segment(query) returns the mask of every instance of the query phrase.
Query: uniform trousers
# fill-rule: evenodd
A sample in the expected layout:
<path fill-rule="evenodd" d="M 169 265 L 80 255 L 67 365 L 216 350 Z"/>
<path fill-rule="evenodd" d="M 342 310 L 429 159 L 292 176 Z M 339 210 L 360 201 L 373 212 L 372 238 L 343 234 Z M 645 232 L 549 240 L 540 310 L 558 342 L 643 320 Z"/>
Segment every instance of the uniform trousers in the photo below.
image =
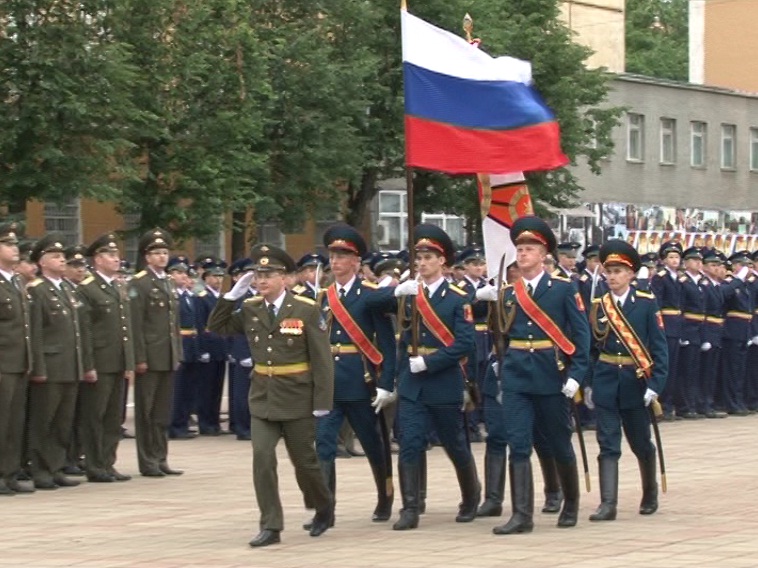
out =
<path fill-rule="evenodd" d="M 722 350 L 723 391 L 725 410 L 729 412 L 742 411 L 746 409 L 744 398 L 745 376 L 746 372 L 745 367 L 747 355 L 747 340 L 738 340 L 723 338 Z"/>
<path fill-rule="evenodd" d="M 486 451 L 488 455 L 497 456 L 505 456 L 507 443 L 507 440 L 502 406 L 495 396 L 485 395 L 482 396 L 485 402 L 484 407 L 484 419 L 487 430 L 486 447 Z"/>
<path fill-rule="evenodd" d="M 680 347 L 678 338 L 666 337 L 669 359 L 668 376 L 662 393 L 659 393 L 665 413 L 670 414 L 674 409 L 674 394 L 676 391 L 678 379 L 678 368 Z"/>
<path fill-rule="evenodd" d="M 55 474 L 59 473 L 65 464 L 68 449 L 72 440 L 73 424 L 79 382 L 70 382 L 56 382 L 30 383 L 29 394 L 28 445 L 29 457 L 33 479 L 37 482 L 50 482 Z"/>
<path fill-rule="evenodd" d="M 234 426 L 234 432 L 239 436 L 250 436 L 250 414 L 248 402 L 248 398 L 251 381 L 251 367 L 244 367 L 238 363 L 230 366 L 230 386 L 231 390 L 230 399 L 230 428 Z"/>
<path fill-rule="evenodd" d="M 310 503 L 318 511 L 327 510 L 331 505 L 332 497 L 324 479 L 314 448 L 315 430 L 315 418 L 309 417 L 284 421 L 271 421 L 251 416 L 251 439 L 253 450 L 253 479 L 256 498 L 260 512 L 259 529 L 281 531 L 284 527 L 283 511 L 279 493 L 277 469 L 276 447 L 280 438 L 284 438 L 286 448 L 295 470 L 296 479 L 306 503 Z"/>
<path fill-rule="evenodd" d="M 418 464 L 422 453 L 426 451 L 428 423 L 431 422 L 445 451 L 457 469 L 462 469 L 468 466 L 472 458 L 471 450 L 466 437 L 464 421 L 464 413 L 460 410 L 461 403 L 438 405 L 430 405 L 418 400 L 414 401 L 401 396 L 399 403 L 399 419 L 400 427 L 399 450 L 400 460 L 403 464 L 412 465 Z"/>
<path fill-rule="evenodd" d="M 758 345 L 751 345 L 747 350 L 747 358 L 745 382 L 745 405 L 750 410 L 758 410 Z"/>
<path fill-rule="evenodd" d="M 121 416 L 120 407 L 123 394 L 123 381 L 124 371 L 116 373 L 98 373 L 98 380 L 94 383 L 83 383 L 80 387 L 80 401 L 79 436 L 84 454 L 86 471 L 89 475 L 111 473 L 116 460 L 116 455 L 121 436 Z"/>
<path fill-rule="evenodd" d="M 721 371 L 721 347 L 712 347 L 707 351 L 701 352 L 700 359 L 700 404 L 696 410 L 699 413 L 706 414 L 714 410 L 714 395 L 718 377 Z"/>
<path fill-rule="evenodd" d="M 319 460 L 326 462 L 330 462 L 336 459 L 339 432 L 345 418 L 355 433 L 369 461 L 372 465 L 380 467 L 385 464 L 382 436 L 377 415 L 369 400 L 361 400 L 359 401 L 335 401 L 332 411 L 327 415 L 318 419 L 316 433 L 316 447 Z"/>
<path fill-rule="evenodd" d="M 157 470 L 161 464 L 166 462 L 168 450 L 167 434 L 171 419 L 171 408 L 174 371 L 153 371 L 149 370 L 145 373 L 135 377 L 135 399 L 134 403 L 136 435 L 138 462 L 140 473 Z"/>
<path fill-rule="evenodd" d="M 558 463 L 573 463 L 576 459 L 571 441 L 572 431 L 569 418 L 569 402 L 563 394 L 540 395 L 516 392 L 503 392 L 503 411 L 506 435 L 511 451 L 511 459 L 514 463 L 529 460 L 535 440 L 535 426 L 544 436 L 546 448 Z"/>
<path fill-rule="evenodd" d="M 701 356 L 700 345 L 695 342 L 688 345 L 679 347 L 678 376 L 672 393 L 674 406 L 677 414 L 694 413 L 702 406 L 701 401 L 702 396 L 700 391 L 701 375 Z"/>
<path fill-rule="evenodd" d="M 651 439 L 651 427 L 649 411 L 647 407 L 642 406 L 629 409 L 620 409 L 616 407 L 608 407 L 597 405 L 596 410 L 597 427 L 596 432 L 597 439 L 600 450 L 600 459 L 618 460 L 621 455 L 621 441 L 622 429 L 632 451 L 639 460 L 646 461 L 650 456 L 654 456 L 656 451 Z"/>
<path fill-rule="evenodd" d="M 22 466 L 22 458 L 24 434 L 24 428 L 26 416 L 28 381 L 26 374 L 22 373 L 3 373 L 0 379 L 0 479 L 11 480 Z"/>
<path fill-rule="evenodd" d="M 207 363 L 198 363 L 197 391 L 196 389 L 197 401 L 198 426 L 201 434 L 220 430 L 220 409 L 226 366 L 226 361 L 211 361 Z"/>
<path fill-rule="evenodd" d="M 198 383 L 199 367 L 200 363 L 192 362 L 182 362 L 174 374 L 174 381 L 171 422 L 169 434 L 174 437 L 188 434 L 190 416 L 195 402 Z"/>

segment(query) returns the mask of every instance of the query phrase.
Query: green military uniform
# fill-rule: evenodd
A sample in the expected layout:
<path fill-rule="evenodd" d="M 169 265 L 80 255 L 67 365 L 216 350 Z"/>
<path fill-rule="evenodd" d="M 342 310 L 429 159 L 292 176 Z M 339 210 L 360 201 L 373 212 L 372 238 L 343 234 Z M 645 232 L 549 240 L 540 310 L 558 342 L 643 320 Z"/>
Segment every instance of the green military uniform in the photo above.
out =
<path fill-rule="evenodd" d="M 82 306 L 82 326 L 90 330 L 92 358 L 98 379 L 96 383 L 83 383 L 80 388 L 80 425 L 79 436 L 85 456 L 86 471 L 89 481 L 103 481 L 126 480 L 114 468 L 117 450 L 121 435 L 121 408 L 124 391 L 124 372 L 134 370 L 133 341 L 131 327 L 130 302 L 126 284 L 95 271 L 80 284 L 76 291 Z M 99 238 L 88 248 L 87 255 L 91 257 L 102 252 L 118 252 L 115 235 L 107 234 Z"/>
<path fill-rule="evenodd" d="M 31 383 L 29 393 L 28 448 L 32 474 L 36 488 L 53 489 L 58 485 L 69 485 L 61 471 L 65 464 L 66 454 L 71 441 L 78 383 L 83 379 L 86 355 L 83 351 L 78 312 L 79 303 L 70 284 L 64 281 L 55 282 L 43 276 L 29 284 L 32 360 Z M 36 262 L 45 254 L 65 251 L 59 236 L 47 235 L 37 242 L 32 253 L 32 260 Z"/>
<path fill-rule="evenodd" d="M 15 275 L 0 271 L 0 349 L 3 353 L 0 357 L 0 494 L 12 494 L 25 489 L 15 480 L 15 475 L 22 465 L 22 444 L 25 419 L 28 384 L 27 379 L 31 361 L 31 355 L 28 302 L 26 293 Z M 15 224 L 9 223 L 0 227 L 0 242 L 13 247 L 18 244 Z"/>
<path fill-rule="evenodd" d="M 278 532 L 283 529 L 283 513 L 279 496 L 275 448 L 280 438 L 284 438 L 305 502 L 313 505 L 319 514 L 330 515 L 332 499 L 321 472 L 314 448 L 315 436 L 314 411 L 329 411 L 332 407 L 334 374 L 326 325 L 314 301 L 293 295 L 284 290 L 278 312 L 273 319 L 269 310 L 277 304 L 269 304 L 260 296 L 245 300 L 240 309 L 235 311 L 235 301 L 224 298 L 219 300 L 209 319 L 208 330 L 225 335 L 246 334 L 255 363 L 249 394 L 253 456 L 253 473 L 256 496 L 261 513 L 259 526 L 263 532 L 276 533 L 276 540 L 252 545 L 256 546 L 278 542 Z M 266 269 L 291 272 L 295 264 L 284 251 L 264 244 L 253 249 L 252 257 L 259 272 Z M 311 527 L 311 535 L 316 536 L 326 529 L 326 524 L 315 533 Z"/>
<path fill-rule="evenodd" d="M 135 376 L 135 422 L 139 470 L 143 475 L 158 476 L 172 472 L 166 462 L 168 449 L 167 430 L 170 423 L 174 372 L 182 358 L 178 316 L 178 305 L 174 285 L 165 273 L 160 276 L 148 268 L 138 274 L 130 281 L 129 290 L 135 364 L 147 363 L 147 372 Z M 155 229 L 142 236 L 139 247 L 141 255 L 158 248 L 167 249 L 171 247 L 170 236 L 162 229 Z"/>

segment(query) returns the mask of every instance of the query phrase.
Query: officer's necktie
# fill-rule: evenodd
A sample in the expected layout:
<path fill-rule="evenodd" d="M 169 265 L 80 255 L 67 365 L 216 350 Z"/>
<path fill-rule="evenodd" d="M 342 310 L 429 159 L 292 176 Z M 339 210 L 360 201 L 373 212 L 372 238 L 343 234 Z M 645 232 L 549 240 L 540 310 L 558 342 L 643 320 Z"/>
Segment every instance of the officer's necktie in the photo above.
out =
<path fill-rule="evenodd" d="M 619 300 L 617 300 L 617 306 L 620 311 L 622 308 L 622 302 Z"/>
<path fill-rule="evenodd" d="M 268 309 L 270 320 L 272 324 L 276 322 L 277 313 L 275 304 L 271 303 L 268 305 Z"/>
<path fill-rule="evenodd" d="M 530 297 L 533 295 L 533 288 L 531 284 L 529 284 L 531 283 L 527 284 L 527 292 Z"/>
<path fill-rule="evenodd" d="M 346 297 L 346 292 L 344 287 L 341 287 L 339 290 L 340 300 L 344 302 L 344 301 Z"/>

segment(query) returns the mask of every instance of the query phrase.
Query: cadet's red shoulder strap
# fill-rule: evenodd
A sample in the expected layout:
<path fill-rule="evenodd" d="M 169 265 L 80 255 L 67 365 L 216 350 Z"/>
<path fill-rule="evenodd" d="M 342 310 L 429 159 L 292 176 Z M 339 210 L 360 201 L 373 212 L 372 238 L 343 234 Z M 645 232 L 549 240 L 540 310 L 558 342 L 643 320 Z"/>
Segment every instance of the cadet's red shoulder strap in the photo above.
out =
<path fill-rule="evenodd" d="M 644 377 L 649 378 L 652 373 L 653 361 L 649 352 L 626 319 L 622 311 L 618 309 L 612 298 L 610 293 L 606 293 L 602 298 L 602 302 L 604 310 L 608 317 L 608 321 L 616 335 L 635 361 L 638 370 Z"/>
<path fill-rule="evenodd" d="M 575 346 L 563 332 L 560 328 L 538 305 L 528 293 L 524 284 L 523 279 L 518 278 L 513 286 L 517 301 L 528 317 L 534 321 L 539 326 L 561 351 L 570 356 L 575 352 Z"/>
<path fill-rule="evenodd" d="M 420 292 L 416 297 L 418 311 L 421 315 L 427 328 L 433 333 L 433 335 L 447 347 L 453 344 L 455 339 L 453 334 L 449 328 L 442 321 L 431 305 L 428 298 L 424 292 L 421 289 Z"/>
<path fill-rule="evenodd" d="M 353 343 L 359 348 L 364 356 L 373 364 L 379 366 L 383 360 L 383 355 L 366 335 L 351 315 L 338 296 L 337 292 L 336 283 L 327 288 L 327 299 L 331 310 L 335 318 L 338 322 L 345 330 Z"/>

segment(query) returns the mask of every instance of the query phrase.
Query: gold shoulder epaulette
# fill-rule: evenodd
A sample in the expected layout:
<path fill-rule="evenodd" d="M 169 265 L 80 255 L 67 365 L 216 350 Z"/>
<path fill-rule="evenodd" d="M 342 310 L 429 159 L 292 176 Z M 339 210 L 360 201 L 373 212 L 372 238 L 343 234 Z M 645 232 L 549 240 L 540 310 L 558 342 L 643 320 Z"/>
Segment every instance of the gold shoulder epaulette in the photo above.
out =
<path fill-rule="evenodd" d="M 291 291 L 295 294 L 301 294 L 305 291 L 305 287 L 300 284 L 296 284 L 298 285 L 293 286 Z"/>
<path fill-rule="evenodd" d="M 589 276 L 587 274 L 584 274 L 580 277 L 580 281 L 585 282 L 588 280 Z"/>
<path fill-rule="evenodd" d="M 600 303 L 602 300 L 602 298 L 598 297 L 594 297 L 596 298 L 592 298 L 591 303 L 595 304 L 596 303 Z"/>
<path fill-rule="evenodd" d="M 27 285 L 28 288 L 36 287 L 37 286 L 43 282 L 44 281 L 40 278 L 36 278 Z"/>
<path fill-rule="evenodd" d="M 197 292 L 197 297 L 203 297 L 207 296 L 207 292 L 208 291 L 204 290 L 198 293 Z"/>
<path fill-rule="evenodd" d="M 748 282 L 754 282 L 756 279 L 755 275 L 750 275 L 747 279 Z"/>
<path fill-rule="evenodd" d="M 553 279 L 569 283 L 572 281 L 570 279 L 561 275 L 555 273 L 551 275 Z"/>
<path fill-rule="evenodd" d="M 136 274 L 133 278 L 135 279 L 139 279 L 144 277 L 147 275 L 147 271 L 143 270 Z"/>
<path fill-rule="evenodd" d="M 665 269 L 661 269 L 663 270 L 659 270 L 656 274 L 658 275 L 656 276 L 662 277 L 666 275 L 666 271 Z"/>
<path fill-rule="evenodd" d="M 456 286 L 461 288 L 465 286 L 466 286 L 467 282 L 465 279 L 463 280 L 461 280 L 455 283 Z"/>
<path fill-rule="evenodd" d="M 678 280 L 681 282 L 686 282 L 688 279 L 686 275 L 682 275 L 684 276 L 680 276 Z"/>
<path fill-rule="evenodd" d="M 378 284 L 369 280 L 365 279 L 364 278 L 361 282 L 363 287 L 364 286 L 371 289 L 377 289 L 379 288 Z"/>
<path fill-rule="evenodd" d="M 310 305 L 314 305 L 316 304 L 315 300 L 308 298 L 304 296 L 295 295 L 294 298 L 297 300 Z"/>
<path fill-rule="evenodd" d="M 262 296 L 253 296 L 253 297 L 245 299 L 243 303 L 259 303 L 264 300 Z"/>
<path fill-rule="evenodd" d="M 653 293 L 639 290 L 636 291 L 636 296 L 639 297 L 649 299 L 654 299 L 655 297 Z"/>
<path fill-rule="evenodd" d="M 85 279 L 84 278 L 80 284 L 83 285 L 87 285 L 94 281 L 94 278 L 91 274 L 89 277 L 88 275 Z"/>
<path fill-rule="evenodd" d="M 454 292 L 462 296 L 468 296 L 468 293 L 453 284 L 449 284 L 449 289 Z"/>

